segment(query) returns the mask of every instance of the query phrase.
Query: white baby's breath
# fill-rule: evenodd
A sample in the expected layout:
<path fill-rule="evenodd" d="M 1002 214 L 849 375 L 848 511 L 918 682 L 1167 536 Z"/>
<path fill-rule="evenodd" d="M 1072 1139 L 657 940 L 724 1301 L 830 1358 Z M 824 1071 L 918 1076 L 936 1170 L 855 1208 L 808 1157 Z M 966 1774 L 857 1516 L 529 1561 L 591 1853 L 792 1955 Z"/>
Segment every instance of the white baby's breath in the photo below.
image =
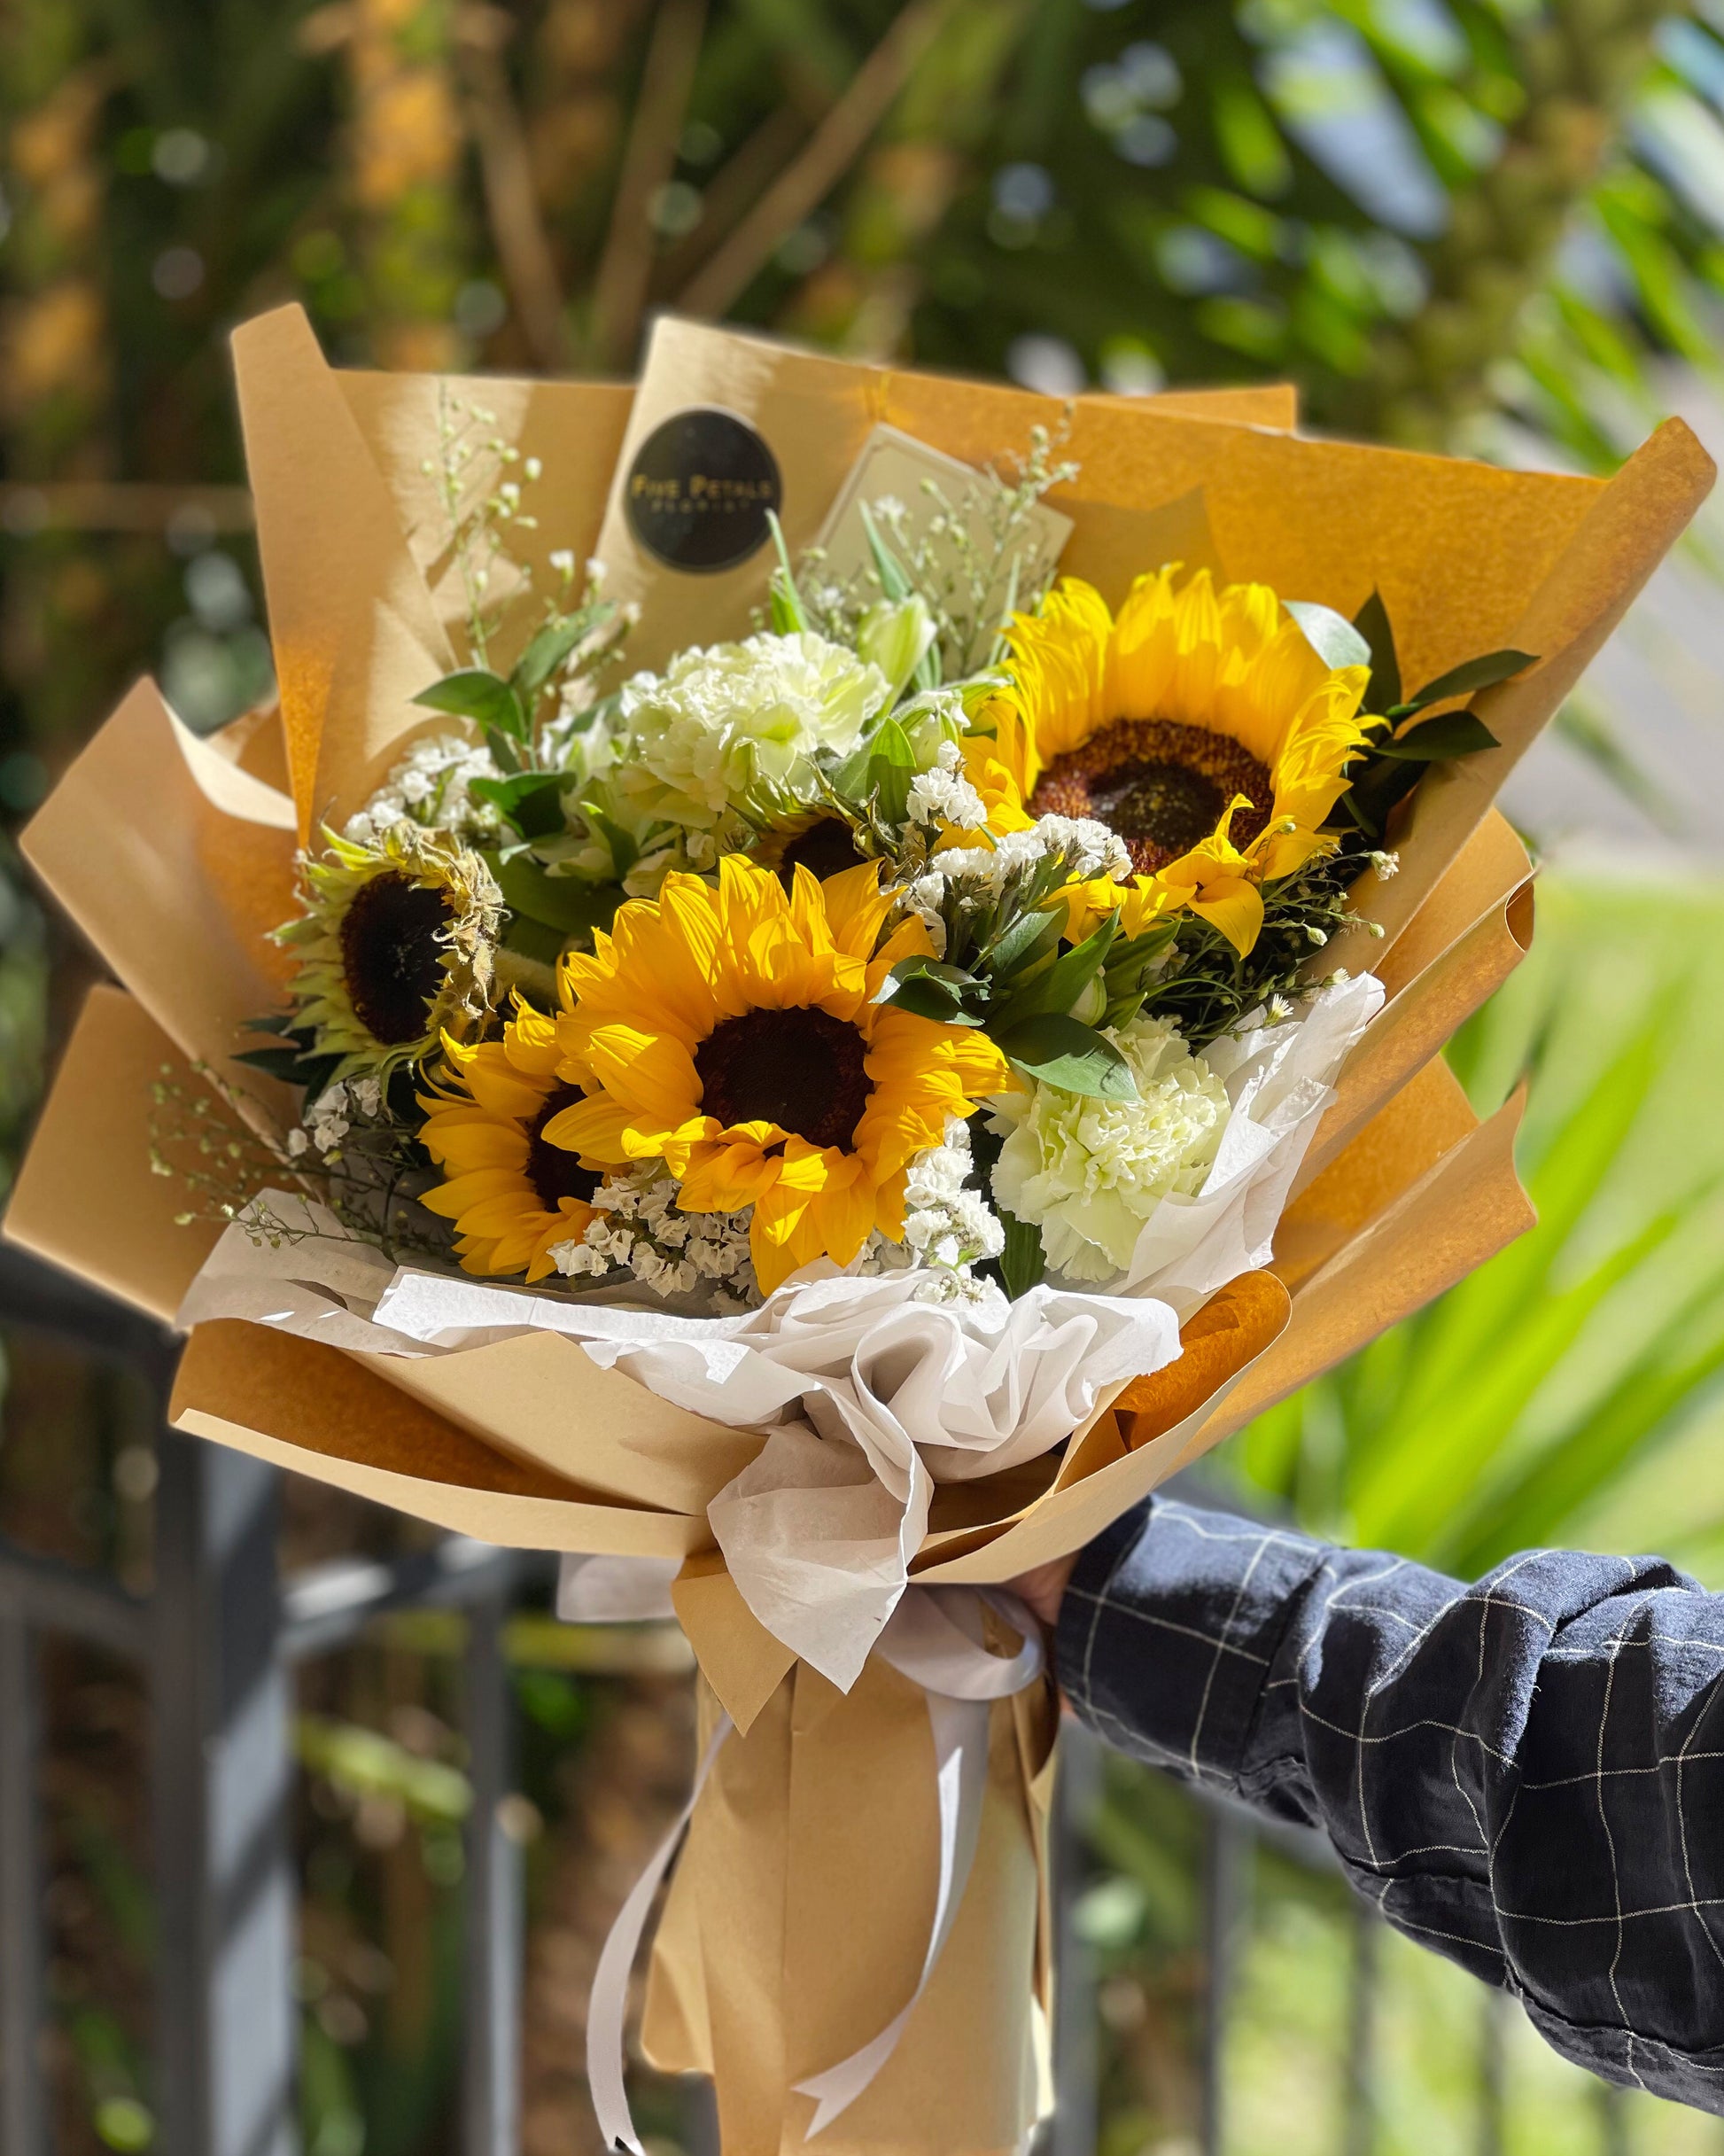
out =
<path fill-rule="evenodd" d="M 980 796 L 961 772 L 961 755 L 954 742 L 940 741 L 934 767 L 918 773 L 908 788 L 907 819 L 912 823 L 931 828 L 945 822 L 966 831 L 982 829 L 987 822 L 987 809 Z"/>
<path fill-rule="evenodd" d="M 447 732 L 423 736 L 412 743 L 383 785 L 344 826 L 343 836 L 354 844 L 371 845 L 397 823 L 410 822 L 468 837 L 488 836 L 500 827 L 497 809 L 470 795 L 470 785 L 474 779 L 494 779 L 501 775 L 488 750 L 464 733 Z"/>
<path fill-rule="evenodd" d="M 548 1255 L 563 1277 L 607 1284 L 628 1275 L 655 1294 L 673 1298 L 700 1292 L 717 1312 L 734 1312 L 759 1299 L 748 1244 L 752 1208 L 733 1214 L 686 1213 L 677 1208 L 678 1183 L 660 1164 L 653 1164 L 607 1180 L 592 1198 L 597 1215 L 581 1236 L 551 1246 Z"/>

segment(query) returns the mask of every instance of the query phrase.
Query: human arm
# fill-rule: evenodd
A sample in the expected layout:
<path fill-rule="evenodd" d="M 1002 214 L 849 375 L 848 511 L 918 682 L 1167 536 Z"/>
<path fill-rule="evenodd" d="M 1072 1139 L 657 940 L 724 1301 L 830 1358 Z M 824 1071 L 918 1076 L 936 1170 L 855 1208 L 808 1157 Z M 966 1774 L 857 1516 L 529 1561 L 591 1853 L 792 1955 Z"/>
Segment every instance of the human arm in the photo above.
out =
<path fill-rule="evenodd" d="M 1325 1833 L 1352 1880 L 1398 1929 L 1518 1995 L 1537 2028 L 1561 2052 L 1610 2079 L 1724 2113 L 1724 1598 L 1710 1596 L 1663 1561 L 1535 1551 L 1469 1588 L 1401 1558 L 1327 1547 L 1285 1530 L 1159 1501 L 1117 1522 L 1077 1561 L 1059 1607 L 1056 1663 L 1068 1701 L 1103 1739 L 1135 1756 Z"/>

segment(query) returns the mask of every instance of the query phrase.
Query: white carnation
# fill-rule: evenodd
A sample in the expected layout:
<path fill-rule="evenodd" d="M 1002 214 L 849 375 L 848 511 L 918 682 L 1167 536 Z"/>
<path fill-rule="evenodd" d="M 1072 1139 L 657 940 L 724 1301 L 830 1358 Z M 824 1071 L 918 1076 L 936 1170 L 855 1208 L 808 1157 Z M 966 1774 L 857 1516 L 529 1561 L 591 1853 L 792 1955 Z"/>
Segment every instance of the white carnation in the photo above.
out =
<path fill-rule="evenodd" d="M 1167 1195 L 1197 1195 L 1214 1162 L 1230 1113 L 1230 1100 L 1221 1082 L 1167 1020 L 1145 1016 L 1107 1036 L 1123 1055 L 1137 1085 L 1137 1098 L 1118 1101 L 1083 1096 L 1037 1082 L 994 1103 L 993 1128 L 1008 1132 L 993 1172 L 993 1193 L 1006 1211 L 1039 1230 L 1049 1264 L 1072 1279 L 1100 1282 L 1127 1269 L 1143 1226 Z"/>
<path fill-rule="evenodd" d="M 792 790 L 806 789 L 812 778 L 811 759 L 823 753 L 842 757 L 856 747 L 866 726 L 889 702 L 890 688 L 881 671 L 815 634 L 804 632 L 788 635 L 759 634 L 742 642 L 684 651 L 661 674 L 638 673 L 621 691 L 618 720 L 635 746 L 639 763 L 625 767 L 621 782 L 649 795 L 654 813 L 699 828 L 711 825 L 761 781 Z"/>

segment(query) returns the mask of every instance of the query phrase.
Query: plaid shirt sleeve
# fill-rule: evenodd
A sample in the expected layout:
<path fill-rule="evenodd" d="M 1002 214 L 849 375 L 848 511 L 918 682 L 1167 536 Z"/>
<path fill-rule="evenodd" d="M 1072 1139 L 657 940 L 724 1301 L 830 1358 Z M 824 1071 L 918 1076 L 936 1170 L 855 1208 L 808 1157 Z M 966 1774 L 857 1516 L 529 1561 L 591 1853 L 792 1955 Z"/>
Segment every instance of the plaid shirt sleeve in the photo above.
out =
<path fill-rule="evenodd" d="M 1061 1683 L 1076 1711 L 1102 1739 L 1132 1755 L 1324 1833 L 1354 1883 L 1395 1927 L 1518 1996 L 1536 2027 L 1560 2052 L 1608 2079 L 1724 2114 L 1724 1596 L 1709 1595 L 1664 1561 L 1542 1551 L 1517 1556 L 1471 1587 L 1394 1556 L 1328 1547 L 1288 1532 L 1161 1499 L 1123 1517 L 1081 1557 L 1063 1604 L 1056 1645 Z"/>

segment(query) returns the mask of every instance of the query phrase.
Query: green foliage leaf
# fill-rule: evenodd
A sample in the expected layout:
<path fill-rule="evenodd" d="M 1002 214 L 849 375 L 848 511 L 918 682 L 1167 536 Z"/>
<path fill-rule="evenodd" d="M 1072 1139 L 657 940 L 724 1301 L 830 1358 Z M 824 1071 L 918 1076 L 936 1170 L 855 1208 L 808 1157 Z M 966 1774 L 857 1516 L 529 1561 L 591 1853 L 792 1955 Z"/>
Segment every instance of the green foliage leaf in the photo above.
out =
<path fill-rule="evenodd" d="M 495 732 L 516 742 L 525 742 L 529 730 L 526 714 L 511 683 L 486 669 L 470 669 L 450 674 L 418 694 L 412 701 L 421 706 L 470 720 L 489 733 Z"/>
<path fill-rule="evenodd" d="M 1103 966 L 1120 930 L 1118 912 L 1109 915 L 1086 939 L 1064 953 L 1043 971 L 1036 974 L 998 1012 L 992 1023 L 997 1037 L 1042 1014 L 1069 1012 Z"/>
<path fill-rule="evenodd" d="M 769 583 L 769 613 L 773 634 L 788 634 L 805 631 L 812 626 L 796 580 L 785 537 L 776 511 L 767 510 L 767 519 L 778 560 Z"/>
<path fill-rule="evenodd" d="M 1329 822 L 1332 828 L 1347 819 L 1375 845 L 1385 837 L 1389 816 L 1396 804 L 1413 790 L 1422 774 L 1423 766 L 1409 760 L 1378 757 L 1373 759 L 1341 798 Z"/>
<path fill-rule="evenodd" d="M 301 1089 L 313 1097 L 325 1089 L 342 1060 L 339 1055 L 314 1055 L 290 1047 L 275 1049 L 247 1050 L 238 1053 L 231 1059 L 289 1086 Z"/>
<path fill-rule="evenodd" d="M 901 825 L 906 818 L 909 790 L 917 768 L 914 752 L 904 728 L 895 719 L 888 718 L 876 728 L 870 740 L 865 792 L 874 800 L 878 816 L 889 825 Z"/>
<path fill-rule="evenodd" d="M 1006 1238 L 998 1263 L 1002 1281 L 1008 1297 L 1016 1300 L 1041 1282 L 1045 1274 L 1045 1255 L 1038 1231 L 1000 1207 L 996 1207 Z"/>
<path fill-rule="evenodd" d="M 530 858 L 518 855 L 508 860 L 493 854 L 485 856 L 510 912 L 561 931 L 564 937 L 597 928 L 608 928 L 625 895 L 617 884 L 594 885 L 572 877 L 554 877 Z"/>
<path fill-rule="evenodd" d="M 1316 602 L 1285 601 L 1285 607 L 1324 663 L 1332 668 L 1371 665 L 1372 647 L 1360 629 L 1332 609 Z"/>
<path fill-rule="evenodd" d="M 567 779 L 562 774 L 526 771 L 501 780 L 478 779 L 470 782 L 469 792 L 495 807 L 524 840 L 546 837 L 563 829 L 561 794 Z"/>
<path fill-rule="evenodd" d="M 982 954 L 983 962 L 997 992 L 1012 976 L 1049 953 L 1057 946 L 1064 923 L 1062 911 L 1022 913 L 1011 922 Z"/>
<path fill-rule="evenodd" d="M 1359 1537 L 1440 1558 L 1447 1554 L 1432 1531 L 1451 1532 L 1483 1475 L 1492 1452 L 1560 1356 L 1574 1343 L 1609 1290 L 1667 1239 L 1674 1222 L 1663 1214 L 1574 1280 L 1558 1285 L 1557 1267 L 1572 1235 L 1594 1202 L 1643 1104 L 1658 1067 L 1662 1011 L 1631 1039 L 1557 1134 L 1530 1179 L 1540 1215 L 1536 1227 L 1448 1294 L 1429 1317 L 1402 1335 L 1404 1361 L 1395 1374 L 1393 1413 L 1379 1413 L 1352 1458 L 1350 1507 Z"/>
<path fill-rule="evenodd" d="M 512 912 L 509 917 L 502 938 L 503 949 L 543 966 L 554 969 L 563 950 L 566 938 L 563 930 L 519 912 Z"/>
<path fill-rule="evenodd" d="M 1559 1441 L 1537 1454 L 1519 1473 L 1492 1491 L 1489 1502 L 1455 1543 L 1449 1561 L 1470 1575 L 1485 1571 L 1517 1549 L 1548 1541 L 1724 1367 L 1724 1327 L 1719 1311 L 1724 1273 L 1707 1281 L 1699 1294 L 1682 1299 L 1668 1323 L 1645 1343 L 1616 1386 Z"/>
<path fill-rule="evenodd" d="M 1534 655 L 1506 648 L 1466 661 L 1429 682 L 1390 714 L 1398 718 L 1440 702 L 1473 693 L 1512 677 L 1537 661 Z"/>
<path fill-rule="evenodd" d="M 965 969 L 921 956 L 913 956 L 896 962 L 873 1000 L 877 1005 L 889 1002 L 916 1016 L 947 1024 L 974 1026 L 981 1022 L 966 1008 L 966 997 L 985 992 L 982 984 Z"/>
<path fill-rule="evenodd" d="M 1462 709 L 1424 720 L 1402 736 L 1375 743 L 1375 754 L 1398 760 L 1424 763 L 1452 759 L 1498 746 L 1497 739 L 1472 712 Z"/>
<path fill-rule="evenodd" d="M 584 609 L 548 623 L 532 637 L 511 672 L 509 683 L 524 709 L 529 710 L 544 686 L 563 665 L 575 648 L 593 627 L 593 610 Z"/>
<path fill-rule="evenodd" d="M 1354 625 L 1369 646 L 1371 673 L 1366 700 L 1368 709 L 1380 712 L 1401 703 L 1402 689 L 1398 658 L 1391 621 L 1380 592 L 1374 588 L 1355 619 Z"/>
<path fill-rule="evenodd" d="M 889 602 L 897 602 L 909 595 L 913 588 L 903 566 L 881 533 L 866 502 L 858 505 L 883 597 Z"/>
<path fill-rule="evenodd" d="M 1129 1100 L 1136 1098 L 1136 1086 L 1128 1064 L 1116 1048 L 1094 1028 L 1062 1013 L 1048 1012 L 1029 1018 L 1005 1031 L 990 1031 L 999 1047 L 1021 1070 L 1042 1082 L 1068 1092 L 1101 1099 Z"/>
<path fill-rule="evenodd" d="M 583 801 L 580 805 L 582 813 L 591 827 L 603 837 L 610 851 L 614 875 L 618 883 L 625 877 L 639 858 L 639 846 L 635 837 L 611 818 L 605 811 L 592 801 Z"/>
<path fill-rule="evenodd" d="M 340 1054 L 317 1054 L 315 1029 L 301 1024 L 293 1012 L 282 1012 L 250 1020 L 245 1030 L 250 1034 L 274 1037 L 277 1045 L 239 1051 L 232 1059 L 291 1086 L 302 1089 L 312 1098 L 325 1089 L 343 1059 Z"/>

